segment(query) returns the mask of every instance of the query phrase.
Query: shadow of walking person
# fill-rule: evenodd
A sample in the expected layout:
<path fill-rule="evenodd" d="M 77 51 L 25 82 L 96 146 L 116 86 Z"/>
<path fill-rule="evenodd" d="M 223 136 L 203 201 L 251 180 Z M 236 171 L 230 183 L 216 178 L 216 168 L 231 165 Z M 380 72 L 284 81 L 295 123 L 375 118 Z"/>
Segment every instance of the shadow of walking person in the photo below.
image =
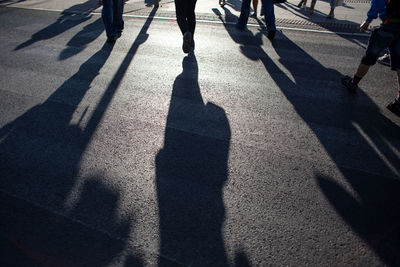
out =
<path fill-rule="evenodd" d="M 132 222 L 126 219 L 120 220 L 117 213 L 119 194 L 111 190 L 96 177 L 85 177 L 88 181 L 82 186 L 81 195 L 66 216 L 65 203 L 78 177 L 79 163 L 93 133 L 82 130 L 80 125 L 71 123 L 74 113 L 78 112 L 77 107 L 110 55 L 112 47 L 106 44 L 84 63 L 76 74 L 66 81 L 43 103 L 33 108 L 11 123 L 0 129 L 0 170 L 1 176 L 0 195 L 2 206 L 1 212 L 0 243 L 6 244 L 8 253 L 0 261 L 5 264 L 26 264 L 30 266 L 101 266 L 114 260 L 126 246 L 126 240 L 132 228 Z"/>
<path fill-rule="evenodd" d="M 120 194 L 118 187 L 109 185 L 100 177 L 84 174 L 86 169 L 82 165 L 82 159 L 96 132 L 138 49 L 146 40 L 148 36 L 147 32 L 157 9 L 153 9 L 111 81 L 104 91 L 95 107 L 89 110 L 90 102 L 85 102 L 84 98 L 109 57 L 114 46 L 107 43 L 98 51 L 82 64 L 77 72 L 62 84 L 48 99 L 32 108 L 0 129 L 0 201 L 2 205 L 0 211 L 0 244 L 14 245 L 18 248 L 10 253 L 12 264 L 14 258 L 23 258 L 24 265 L 36 266 L 35 262 L 42 266 L 104 266 L 112 262 L 117 265 L 142 265 L 141 256 L 123 254 L 134 223 L 132 216 L 119 214 Z M 10 101 L 25 100 L 24 96 L 12 96 Z M 0 266 L 10 266 L 2 263 L 10 259 L 4 256 L 0 260 Z M 89 164 L 96 169 L 96 161 Z M 119 264 L 113 261 L 124 261 Z"/>
<path fill-rule="evenodd" d="M 112 263 L 117 266 L 123 266 L 125 261 L 127 266 L 144 266 L 140 255 L 132 254 L 125 259 L 125 255 L 121 254 L 128 246 L 128 237 L 133 229 L 135 218 L 130 217 L 121 219 L 117 212 L 120 199 L 120 194 L 102 183 L 102 177 L 88 177 L 88 180 L 83 187 L 80 199 L 68 216 L 35 205 L 27 201 L 4 194 L 0 190 L 0 201 L 3 205 L 0 211 L 1 220 L 0 233 L 0 244 L 3 249 L 0 261 L 1 266 L 106 266 Z"/>
<path fill-rule="evenodd" d="M 102 48 L 81 65 L 78 72 L 65 81 L 45 102 L 32 108 L 12 122 L 0 129 L 0 172 L 2 176 L 0 189 L 22 196 L 26 199 L 37 199 L 39 203 L 49 203 L 54 208 L 63 208 L 64 202 L 74 184 L 78 170 L 79 162 L 87 146 L 92 134 L 81 128 L 80 123 L 88 109 L 82 110 L 77 108 L 111 53 L 112 47 L 106 43 Z M 81 113 L 81 118 L 77 124 L 71 123 L 75 113 Z M 44 194 L 41 192 L 51 192 L 55 194 Z"/>
<path fill-rule="evenodd" d="M 90 24 L 87 25 L 79 32 L 67 43 L 66 48 L 60 53 L 59 58 L 60 60 L 64 60 L 74 56 L 81 52 L 93 41 L 98 37 L 99 37 L 104 30 L 104 26 L 101 17 Z"/>
<path fill-rule="evenodd" d="M 378 107 L 369 96 L 360 89 L 356 97 L 349 95 L 345 89 L 338 82 L 342 74 L 335 70 L 325 68 L 288 38 L 284 37 L 285 45 L 274 45 L 275 51 L 281 57 L 280 61 L 290 72 L 298 84 L 304 84 L 305 73 L 297 66 L 292 65 L 285 53 L 286 49 L 297 52 L 299 56 L 307 60 L 312 67 L 308 68 L 308 73 L 316 73 L 317 69 L 322 68 L 322 72 L 318 71 L 318 79 L 330 80 L 337 83 L 337 90 L 343 91 L 345 101 L 338 99 L 334 101 L 330 99 L 322 100 L 312 97 L 312 93 L 305 93 L 301 96 L 289 89 L 277 66 L 269 59 L 264 60 L 264 65 L 298 113 L 314 132 L 349 185 L 352 191 L 345 187 L 334 177 L 330 177 L 323 174 L 316 174 L 316 181 L 329 202 L 339 214 L 377 255 L 387 266 L 400 266 L 400 260 L 400 216 L 399 212 L 400 200 L 399 194 L 400 188 L 400 159 L 396 151 L 400 151 L 400 128 L 380 112 Z M 322 129 L 321 124 L 332 129 L 345 129 L 349 132 L 340 139 L 334 137 L 333 132 L 328 133 Z M 363 256 L 355 254 L 353 260 L 358 261 Z"/>
<path fill-rule="evenodd" d="M 222 228 L 225 217 L 225 209 L 222 196 L 223 187 L 228 178 L 227 165 L 231 134 L 229 122 L 223 109 L 213 103 L 204 103 L 200 91 L 198 80 L 198 64 L 193 54 L 183 58 L 183 71 L 175 80 L 166 124 L 164 146 L 156 156 L 156 181 L 159 212 L 160 242 L 160 251 L 159 266 L 166 266 L 172 263 L 178 263 L 186 265 L 222 266 L 227 264 L 225 249 L 222 234 Z"/>
<path fill-rule="evenodd" d="M 282 33 L 271 43 L 278 57 L 279 64 L 285 68 L 286 72 L 262 49 L 262 31 L 255 34 L 251 31 L 239 32 L 233 27 L 224 24 L 233 41 L 239 44 L 242 54 L 253 61 L 261 61 L 267 73 L 293 107 L 296 112 L 313 132 L 351 189 L 344 186 L 340 176 L 332 177 L 319 173 L 315 175 L 316 182 L 335 211 L 341 216 L 375 253 L 381 261 L 390 266 L 398 266 L 400 262 L 398 251 L 400 250 L 400 215 L 398 211 L 400 205 L 399 188 L 400 161 L 398 152 L 400 148 L 400 128 L 383 114 L 371 98 L 360 89 L 355 97 L 351 95 L 340 84 L 341 73 L 335 69 L 327 68 Z M 353 253 L 346 262 L 358 262 L 364 256 Z M 341 55 L 352 56 L 352 51 L 340 51 Z M 347 41 L 353 42 L 355 38 L 351 37 Z"/>
<path fill-rule="evenodd" d="M 61 15 L 55 22 L 32 35 L 31 39 L 17 46 L 14 50 L 19 50 L 31 45 L 39 41 L 47 40 L 52 38 L 67 31 L 72 28 L 90 19 L 93 16 L 89 13 L 97 8 L 98 8 L 98 4 L 92 0 L 87 1 L 73 6 L 61 12 Z M 87 10 L 86 13 L 82 13 L 81 10 Z"/>
<path fill-rule="evenodd" d="M 351 187 L 355 194 L 347 189 L 337 181 L 338 177 L 329 177 L 323 174 L 316 174 L 316 181 L 329 202 L 337 212 L 354 230 L 385 264 L 396 267 L 400 262 L 400 258 L 397 252 L 400 248 L 400 217 L 398 210 L 400 199 L 398 193 L 400 189 L 399 175 L 400 171 L 400 160 L 395 151 L 399 151 L 400 147 L 399 139 L 400 133 L 400 128 L 380 112 L 378 107 L 368 95 L 360 89 L 357 96 L 351 96 L 339 83 L 342 74 L 336 70 L 327 68 L 322 65 L 287 37 L 282 35 L 278 43 L 272 43 L 281 63 L 294 78 L 293 82 L 264 51 L 261 47 L 241 46 L 242 52 L 249 58 L 261 60 L 266 70 L 299 115 L 314 133 L 346 181 Z M 352 261 L 357 262 L 363 256 L 354 254 Z M 295 64 L 296 58 L 301 58 L 302 64 Z"/>

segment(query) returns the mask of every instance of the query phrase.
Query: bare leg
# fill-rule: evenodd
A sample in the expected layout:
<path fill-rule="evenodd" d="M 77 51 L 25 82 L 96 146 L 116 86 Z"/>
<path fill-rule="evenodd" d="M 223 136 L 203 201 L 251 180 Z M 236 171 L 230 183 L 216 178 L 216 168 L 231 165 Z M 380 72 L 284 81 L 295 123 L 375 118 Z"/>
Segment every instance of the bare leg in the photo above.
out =
<path fill-rule="evenodd" d="M 314 11 L 315 3 L 316 2 L 312 2 L 309 9 L 308 10 L 310 15 L 312 15 Z"/>
<path fill-rule="evenodd" d="M 327 18 L 333 19 L 334 17 L 334 9 L 336 9 L 331 7 L 330 13 L 328 14 Z"/>
<path fill-rule="evenodd" d="M 370 66 L 360 63 L 360 64 L 355 75 L 356 77 L 360 78 L 360 80 L 365 76 L 368 71 L 370 67 Z"/>
<path fill-rule="evenodd" d="M 257 16 L 257 12 L 258 0 L 253 0 L 252 3 L 255 16 L 256 14 Z"/>

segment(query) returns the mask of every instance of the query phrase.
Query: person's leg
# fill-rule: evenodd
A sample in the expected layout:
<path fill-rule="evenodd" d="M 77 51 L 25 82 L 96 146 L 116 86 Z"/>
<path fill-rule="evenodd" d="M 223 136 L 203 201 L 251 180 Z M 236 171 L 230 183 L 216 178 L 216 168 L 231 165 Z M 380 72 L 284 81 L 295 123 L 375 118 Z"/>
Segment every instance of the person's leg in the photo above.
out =
<path fill-rule="evenodd" d="M 251 0 L 244 0 L 242 1 L 241 12 L 238 21 L 238 22 L 236 25 L 238 29 L 242 30 L 247 27 L 246 26 L 247 24 L 250 11 L 250 4 Z"/>
<path fill-rule="evenodd" d="M 114 25 L 117 35 L 121 35 L 122 31 L 124 27 L 123 14 L 124 0 L 113 0 L 114 2 Z"/>
<path fill-rule="evenodd" d="M 308 10 L 311 16 L 314 12 L 314 8 L 316 3 L 316 0 L 312 0 L 309 10 Z"/>
<path fill-rule="evenodd" d="M 380 53 L 385 49 L 394 41 L 395 35 L 389 31 L 383 26 L 378 27 L 380 28 L 374 30 L 370 37 L 367 49 L 365 55 L 362 59 L 353 78 L 345 75 L 342 79 L 342 83 L 350 92 L 355 92 L 358 84 L 367 73 L 370 67 L 370 66 L 374 65 L 379 57 Z"/>
<path fill-rule="evenodd" d="M 183 35 L 184 34 L 189 30 L 185 13 L 185 5 L 187 0 L 175 0 L 175 5 L 177 22 L 180 29 Z"/>
<path fill-rule="evenodd" d="M 113 23 L 114 19 L 113 4 L 113 0 L 103 0 L 102 17 L 106 32 L 107 37 L 111 40 L 113 38 L 115 38 L 114 24 Z"/>
<path fill-rule="evenodd" d="M 177 21 L 183 35 L 183 41 L 182 48 L 184 53 L 189 53 L 191 48 L 194 44 L 193 40 L 193 36 L 195 31 L 196 21 L 195 12 L 196 0 L 175 0 L 176 7 Z"/>
<path fill-rule="evenodd" d="M 193 37 L 195 32 L 196 22 L 195 9 L 197 0 L 185 0 L 188 2 L 187 9 L 187 18 L 189 30 L 192 34 L 192 38 Z"/>
<path fill-rule="evenodd" d="M 297 7 L 302 8 L 304 6 L 306 6 L 307 2 L 307 0 L 302 0 L 298 3 Z"/>
<path fill-rule="evenodd" d="M 264 9 L 265 19 L 268 33 L 268 37 L 271 41 L 274 38 L 276 30 L 275 18 L 274 11 L 274 7 L 273 0 L 262 0 L 263 5 Z"/>
<path fill-rule="evenodd" d="M 334 16 L 334 12 L 337 2 L 337 0 L 331 0 L 330 3 L 330 8 L 331 6 L 330 12 L 327 17 L 328 18 L 332 18 L 333 20 Z"/>
<path fill-rule="evenodd" d="M 252 3 L 254 12 L 251 16 L 257 17 L 257 10 L 258 4 L 258 0 L 253 0 Z"/>
<path fill-rule="evenodd" d="M 353 78 L 353 82 L 356 86 L 362 78 L 366 75 L 370 67 L 370 65 L 365 65 L 367 64 L 360 63 L 355 74 Z"/>

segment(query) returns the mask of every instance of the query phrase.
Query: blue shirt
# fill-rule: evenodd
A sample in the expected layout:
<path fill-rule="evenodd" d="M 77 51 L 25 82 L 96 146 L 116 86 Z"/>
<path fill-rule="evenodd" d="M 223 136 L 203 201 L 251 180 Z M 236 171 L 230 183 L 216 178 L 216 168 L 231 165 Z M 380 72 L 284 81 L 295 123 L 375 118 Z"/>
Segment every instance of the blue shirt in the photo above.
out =
<path fill-rule="evenodd" d="M 388 15 L 386 11 L 386 5 L 388 0 L 372 0 L 370 8 L 367 14 L 367 18 L 366 21 L 369 22 L 370 22 L 378 17 L 383 21 L 384 21 L 387 19 Z"/>

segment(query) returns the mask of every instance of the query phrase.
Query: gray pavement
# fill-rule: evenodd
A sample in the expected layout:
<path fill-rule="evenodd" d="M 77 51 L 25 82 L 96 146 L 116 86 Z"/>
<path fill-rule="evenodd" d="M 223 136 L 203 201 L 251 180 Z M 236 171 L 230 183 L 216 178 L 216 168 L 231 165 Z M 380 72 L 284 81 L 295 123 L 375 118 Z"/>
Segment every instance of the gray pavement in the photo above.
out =
<path fill-rule="evenodd" d="M 366 18 L 366 14 L 369 8 L 370 0 L 352 0 L 344 1 L 344 5 L 335 8 L 335 20 L 327 19 L 326 16 L 330 11 L 329 1 L 318 1 L 314 13 L 311 17 L 306 10 L 297 8 L 298 1 L 290 0 L 283 4 L 275 5 L 275 12 L 278 27 L 285 27 L 318 30 L 348 32 L 358 32 L 358 26 Z M 86 2 L 79 0 L 66 1 L 60 0 L 46 1 L 36 0 L 24 1 L 12 0 L 10 1 L 3 1 L 7 6 L 14 7 L 45 9 L 64 11 L 65 10 L 79 12 L 101 12 L 101 8 L 96 0 L 90 0 Z M 197 2 L 196 11 L 198 20 L 203 20 L 220 21 L 220 19 L 231 23 L 235 22 L 240 13 L 241 0 L 229 0 L 224 8 L 219 7 L 217 0 L 203 0 Z M 124 12 L 126 16 L 148 16 L 152 8 L 153 0 L 127 0 Z M 175 18 L 174 1 L 168 0 L 162 0 L 155 16 L 165 18 Z M 258 25 L 264 21 L 250 18 L 249 25 Z M 379 25 L 379 21 L 377 20 L 370 25 L 373 27 Z M 217 16 L 221 13 L 221 17 Z M 258 4 L 261 5 L 261 0 Z"/>
<path fill-rule="evenodd" d="M 167 2 L 160 10 L 144 7 L 131 16 L 127 12 L 124 33 L 114 46 L 107 45 L 99 12 L 81 13 L 96 6 L 93 1 L 87 3 L 43 2 L 25 1 L 17 4 L 27 8 L 16 8 L 3 0 L 0 12 L 0 117 L 0 266 L 377 266 L 398 266 L 400 243 L 400 178 L 400 119 L 384 107 L 395 96 L 396 81 L 393 73 L 386 66 L 376 65 L 360 84 L 359 92 L 352 96 L 339 84 L 340 76 L 354 72 L 368 39 L 358 35 L 281 29 L 272 44 L 261 27 L 249 27 L 249 31 L 239 32 L 230 24 L 199 22 L 196 29 L 196 49 L 194 54 L 185 57 L 181 49 L 181 35 L 175 21 L 157 17 L 158 11 L 171 14 Z M 143 9 L 150 14 L 140 19 Z M 213 16 L 214 12 L 207 9 L 207 16 Z M 80 12 L 69 12 L 79 6 Z"/>

